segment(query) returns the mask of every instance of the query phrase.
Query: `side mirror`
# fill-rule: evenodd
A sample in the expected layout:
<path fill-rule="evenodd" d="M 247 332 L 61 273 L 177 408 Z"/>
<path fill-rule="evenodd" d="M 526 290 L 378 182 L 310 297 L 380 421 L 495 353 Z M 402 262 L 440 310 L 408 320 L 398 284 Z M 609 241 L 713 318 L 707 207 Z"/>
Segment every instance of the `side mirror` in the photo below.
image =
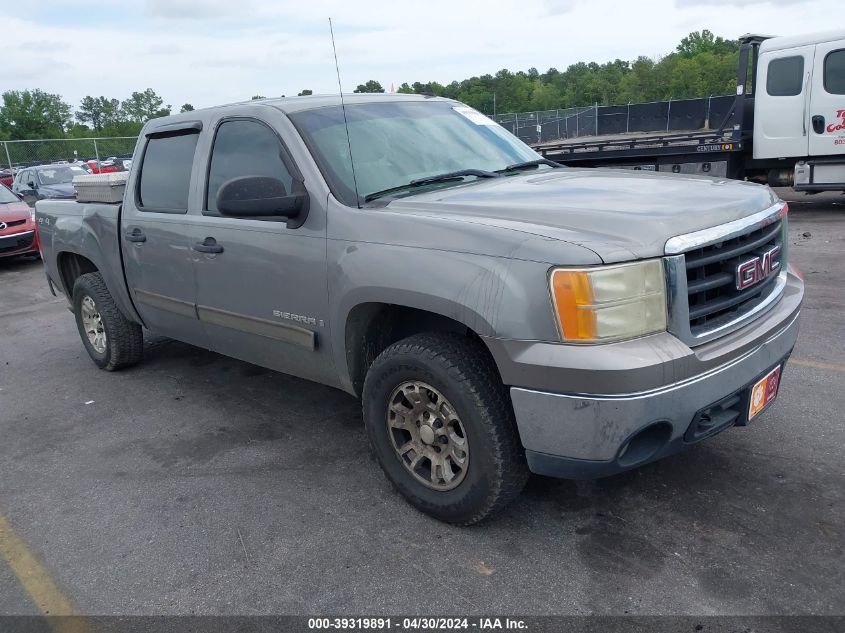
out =
<path fill-rule="evenodd" d="M 29 188 L 34 190 L 37 189 L 37 186 L 34 181 L 29 181 L 27 184 Z"/>
<path fill-rule="evenodd" d="M 288 217 L 288 226 L 293 229 L 291 219 L 303 219 L 307 210 L 308 195 L 304 194 L 289 195 L 283 182 L 276 178 L 261 176 L 244 176 L 225 181 L 218 191 L 216 199 L 218 212 L 222 215 L 241 217 Z M 296 226 L 302 225 L 300 221 Z"/>

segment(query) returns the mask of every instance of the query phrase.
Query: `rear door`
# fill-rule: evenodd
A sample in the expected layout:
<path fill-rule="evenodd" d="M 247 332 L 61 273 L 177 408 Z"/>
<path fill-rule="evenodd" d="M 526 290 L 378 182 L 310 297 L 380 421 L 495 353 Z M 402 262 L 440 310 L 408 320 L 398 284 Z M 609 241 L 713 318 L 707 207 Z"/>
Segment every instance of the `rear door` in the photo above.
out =
<path fill-rule="evenodd" d="M 171 130 L 145 138 L 140 165 L 131 174 L 121 220 L 121 240 L 127 283 L 134 303 L 146 326 L 155 333 L 205 347 L 207 342 L 204 331 L 197 318 L 195 302 L 195 284 L 190 245 L 191 227 L 187 212 L 194 194 L 193 185 L 194 158 L 199 136 L 198 128 Z"/>
<path fill-rule="evenodd" d="M 197 219 L 193 240 L 198 247 L 213 243 L 218 253 L 194 251 L 197 286 L 197 310 L 206 330 L 212 350 L 280 371 L 322 382 L 334 381 L 326 320 L 327 304 L 325 208 L 312 195 L 305 223 L 288 223 L 282 217 L 257 219 L 222 216 L 217 210 L 216 197 L 221 185 L 230 179 L 246 176 L 266 176 L 281 179 L 288 193 L 304 191 L 302 177 L 277 130 L 293 128 L 282 113 L 274 109 L 263 108 L 239 117 L 232 111 L 213 121 L 214 131 L 209 148 L 205 202 Z"/>
<path fill-rule="evenodd" d="M 845 154 L 845 39 L 837 42 L 826 42 L 816 46 L 814 74 L 812 79 L 810 149 L 810 156 Z"/>
<path fill-rule="evenodd" d="M 761 54 L 758 64 L 757 90 L 755 96 L 753 158 L 806 157 L 809 147 L 809 103 L 810 79 L 813 70 L 815 47 L 811 45 L 781 50 L 768 51 Z"/>

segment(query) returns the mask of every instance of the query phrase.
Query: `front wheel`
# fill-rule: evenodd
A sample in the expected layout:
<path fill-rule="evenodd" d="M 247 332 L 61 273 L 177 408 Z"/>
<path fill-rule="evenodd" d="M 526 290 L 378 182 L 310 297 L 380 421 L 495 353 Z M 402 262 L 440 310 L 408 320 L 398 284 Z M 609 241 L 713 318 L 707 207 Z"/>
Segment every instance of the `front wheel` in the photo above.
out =
<path fill-rule="evenodd" d="M 506 387 L 502 384 L 492 360 L 480 343 L 459 335 L 432 333 L 412 336 L 388 347 L 371 365 L 365 381 L 363 399 L 364 421 L 373 449 L 387 477 L 411 504 L 435 518 L 460 525 L 473 524 L 497 512 L 519 494 L 527 480 L 528 472 Z"/>
<path fill-rule="evenodd" d="M 143 335 L 141 326 L 128 320 L 118 308 L 107 288 L 101 274 L 97 272 L 80 275 L 73 286 L 73 309 L 78 329 L 87 352 L 96 365 L 102 369 L 112 371 L 135 364 L 141 359 L 143 350 Z"/>

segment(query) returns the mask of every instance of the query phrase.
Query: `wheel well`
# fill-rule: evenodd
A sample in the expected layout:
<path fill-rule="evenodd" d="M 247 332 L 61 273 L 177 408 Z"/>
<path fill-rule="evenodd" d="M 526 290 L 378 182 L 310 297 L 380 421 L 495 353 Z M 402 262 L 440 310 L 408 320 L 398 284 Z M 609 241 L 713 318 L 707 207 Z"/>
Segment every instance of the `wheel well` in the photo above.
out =
<path fill-rule="evenodd" d="M 347 320 L 345 337 L 347 365 L 352 385 L 356 394 L 361 395 L 367 371 L 374 360 L 382 351 L 395 342 L 413 335 L 425 332 L 454 332 L 478 339 L 478 334 L 465 325 L 451 318 L 435 313 L 399 305 L 379 303 L 365 303 L 357 306 L 351 311 Z M 487 352 L 487 347 L 479 342 Z"/>
<path fill-rule="evenodd" d="M 98 272 L 98 268 L 89 259 L 75 253 L 65 252 L 59 254 L 57 264 L 63 286 L 67 297 L 71 297 L 73 290 L 73 286 L 77 278 L 82 275 L 93 272 Z"/>

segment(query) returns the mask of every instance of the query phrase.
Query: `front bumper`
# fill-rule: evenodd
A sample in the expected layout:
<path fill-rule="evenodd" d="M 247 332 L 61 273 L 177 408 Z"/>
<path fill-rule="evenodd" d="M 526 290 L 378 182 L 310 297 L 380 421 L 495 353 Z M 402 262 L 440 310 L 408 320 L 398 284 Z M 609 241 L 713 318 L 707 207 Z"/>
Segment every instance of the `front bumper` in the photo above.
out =
<path fill-rule="evenodd" d="M 694 443 L 687 432 L 698 413 L 734 394 L 738 394 L 768 370 L 787 359 L 797 339 L 803 282 L 790 272 L 783 297 L 770 312 L 740 330 L 708 344 L 691 349 L 667 333 L 614 345 L 577 347 L 535 342 L 516 356 L 506 353 L 507 346 L 490 345 L 506 384 L 511 385 L 511 397 L 520 435 L 532 472 L 574 479 L 589 479 L 617 473 L 666 456 Z M 645 445 L 634 452 L 632 438 L 646 438 Z M 527 364 L 527 359 L 542 359 L 546 369 Z M 543 386 L 532 387 L 519 379 L 535 379 Z M 548 390 L 549 383 L 558 381 L 559 389 Z"/>
<path fill-rule="evenodd" d="M 30 229 L 19 233 L 0 236 L 0 257 L 15 256 L 39 251 L 35 230 Z"/>

